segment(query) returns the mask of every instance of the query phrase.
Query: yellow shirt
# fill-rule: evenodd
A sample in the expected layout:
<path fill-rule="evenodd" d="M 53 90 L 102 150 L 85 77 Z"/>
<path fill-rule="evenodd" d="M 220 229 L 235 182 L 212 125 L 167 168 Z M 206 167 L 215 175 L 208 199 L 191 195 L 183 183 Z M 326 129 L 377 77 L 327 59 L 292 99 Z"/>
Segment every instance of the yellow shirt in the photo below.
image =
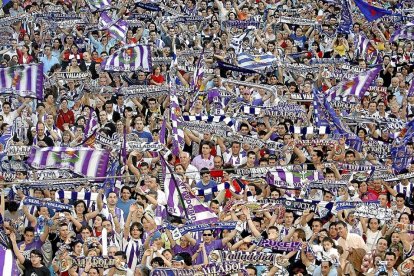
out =
<path fill-rule="evenodd" d="M 345 56 L 346 52 L 345 46 L 343 45 L 339 45 L 334 47 L 335 52 L 336 52 L 341 56 Z"/>

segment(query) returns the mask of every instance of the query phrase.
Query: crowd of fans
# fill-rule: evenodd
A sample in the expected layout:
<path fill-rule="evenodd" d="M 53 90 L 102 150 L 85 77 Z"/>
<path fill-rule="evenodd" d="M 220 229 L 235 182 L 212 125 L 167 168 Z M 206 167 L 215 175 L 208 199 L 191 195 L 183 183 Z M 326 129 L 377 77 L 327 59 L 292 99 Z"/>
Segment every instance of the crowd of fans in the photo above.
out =
<path fill-rule="evenodd" d="M 130 26 L 123 42 L 104 30 L 91 30 L 87 24 L 75 24 L 33 19 L 35 14 L 56 12 L 81 16 L 89 23 L 98 23 L 100 11 L 91 12 L 85 0 L 62 1 L 12 0 L 3 7 L 3 17 L 22 17 L 3 27 L 10 37 L 3 37 L 0 63 L 3 68 L 43 62 L 45 78 L 44 99 L 36 99 L 1 95 L 0 130 L 3 137 L 12 132 L 7 146 L 60 147 L 77 147 L 86 140 L 91 120 L 96 120 L 98 133 L 112 139 L 119 139 L 124 133 L 137 135 L 142 141 L 159 143 L 165 140 L 165 147 L 171 149 L 174 139 L 169 95 L 133 97 L 115 93 L 93 93 L 85 88 L 85 82 L 96 82 L 100 87 L 161 86 L 177 85 L 181 116 L 227 115 L 234 121 L 227 137 L 217 134 L 213 126 L 198 129 L 182 128 L 184 143 L 178 155 L 170 154 L 166 159 L 176 175 L 221 222 L 238 221 L 234 229 L 208 229 L 187 233 L 177 240 L 164 224 L 184 225 L 187 219 L 169 215 L 161 162 L 163 152 L 129 151 L 124 159 L 117 149 L 95 143 L 94 147 L 108 150 L 121 167 L 113 190 L 109 191 L 93 180 L 74 185 L 73 191 L 98 193 L 97 199 L 61 200 L 74 207 L 71 211 L 21 204 L 26 197 L 55 201 L 57 191 L 53 184 L 44 189 L 32 188 L 26 183 L 37 182 L 42 172 L 25 165 L 26 156 L 8 156 L 3 147 L 2 162 L 3 187 L 2 204 L 3 229 L 7 237 L 5 246 L 12 251 L 21 275 L 149 275 L 160 268 L 170 268 L 172 275 L 182 275 L 191 268 L 202 272 L 203 267 L 219 262 L 221 251 L 237 251 L 246 254 L 273 254 L 275 262 L 271 264 L 239 260 L 243 269 L 230 274 L 250 275 L 411 275 L 413 266 L 413 231 L 414 185 L 410 177 L 393 181 L 385 180 L 414 172 L 413 141 L 405 142 L 408 161 L 403 169 L 396 171 L 390 148 L 404 135 L 403 126 L 414 118 L 414 94 L 409 92 L 413 78 L 413 41 L 408 39 L 389 42 L 393 33 L 409 20 L 387 16 L 369 23 L 353 1 L 348 2 L 353 23 L 348 34 L 337 31 L 343 16 L 343 6 L 349 1 L 237 0 L 195 0 L 161 1 L 164 6 L 160 11 L 147 10 L 129 0 L 114 1 L 107 11 L 115 18 L 126 19 L 138 18 L 142 24 Z M 311 96 L 314 89 L 325 93 L 348 76 L 361 74 L 377 63 L 383 67 L 363 97 L 333 106 L 336 114 L 363 142 L 360 149 L 349 146 L 344 137 L 334 137 L 328 133 L 298 133 L 294 129 L 315 126 L 317 117 Z M 292 210 L 286 207 L 263 208 L 265 201 L 306 199 L 323 202 L 379 202 L 378 206 L 392 211 L 392 218 L 363 217 L 351 208 L 322 215 L 314 210 Z M 345 181 L 347 185 L 337 188 L 305 189 L 303 177 L 292 190 L 263 176 L 246 178 L 236 172 L 260 167 L 267 168 L 299 169 L 302 174 L 318 172 L 333 183 Z M 126 44 L 150 45 L 153 62 L 152 71 L 114 72 L 101 70 L 100 63 Z M 237 66 L 240 53 L 255 55 L 273 55 L 277 61 L 266 69 L 248 73 L 223 69 L 216 64 L 221 61 Z M 284 102 L 294 104 L 306 113 L 304 117 L 235 113 L 240 106 L 271 108 Z M 259 239 L 284 242 L 300 242 L 300 247 L 288 251 L 256 245 Z M 391 10 L 411 8 L 411 1 L 370 1 L 374 5 Z M 62 79 L 52 82 L 54 74 L 61 72 L 76 73 L 89 72 L 88 80 Z M 375 62 L 367 54 L 361 55 L 359 36 L 365 36 L 378 55 Z M 101 257 L 105 253 L 104 259 L 116 259 L 115 264 L 104 267 L 88 259 L 80 266 L 83 257 Z M 382 171 L 368 174 L 350 169 L 346 165 L 382 167 Z M 230 26 L 225 21 L 259 21 L 253 29 L 242 24 Z M 262 147 L 236 139 L 235 134 L 266 143 Z M 203 21 L 173 21 L 177 14 L 184 17 L 201 16 Z M 155 62 L 156 58 L 177 58 L 177 62 Z M 207 92 L 217 88 L 222 94 L 211 98 Z M 60 172 L 70 183 L 75 176 Z M 398 120 L 404 124 L 395 128 L 390 124 Z M 142 1 L 141 4 L 160 5 L 155 1 Z M 200 63 L 206 73 L 199 79 Z M 268 146 L 268 141 L 281 146 L 276 149 Z M 24 165 L 6 169 L 13 162 Z M 180 54 L 198 50 L 197 55 Z M 391 123 L 385 126 L 372 119 Z M 329 139 L 333 144 L 317 143 Z M 299 20 L 280 21 L 282 17 Z M 167 129 L 166 135 L 161 131 L 163 124 Z M 300 144 L 304 140 L 314 141 L 307 144 Z"/>

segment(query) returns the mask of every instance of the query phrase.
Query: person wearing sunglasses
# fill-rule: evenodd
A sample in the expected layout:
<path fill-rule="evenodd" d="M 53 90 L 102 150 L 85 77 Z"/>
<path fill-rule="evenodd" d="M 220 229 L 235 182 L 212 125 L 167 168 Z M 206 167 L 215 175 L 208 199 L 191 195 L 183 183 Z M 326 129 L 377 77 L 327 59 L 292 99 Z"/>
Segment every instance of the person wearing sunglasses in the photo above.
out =
<path fill-rule="evenodd" d="M 234 230 L 230 232 L 227 236 L 222 239 L 216 239 L 213 234 L 213 230 L 208 229 L 203 231 L 203 246 L 205 249 L 207 257 L 213 250 L 223 249 L 226 244 L 236 235 L 237 231 L 238 230 Z M 195 264 L 201 264 L 205 262 L 203 255 L 201 251 L 202 247 L 199 243 L 198 246 L 199 248 L 193 256 L 193 260 Z"/>

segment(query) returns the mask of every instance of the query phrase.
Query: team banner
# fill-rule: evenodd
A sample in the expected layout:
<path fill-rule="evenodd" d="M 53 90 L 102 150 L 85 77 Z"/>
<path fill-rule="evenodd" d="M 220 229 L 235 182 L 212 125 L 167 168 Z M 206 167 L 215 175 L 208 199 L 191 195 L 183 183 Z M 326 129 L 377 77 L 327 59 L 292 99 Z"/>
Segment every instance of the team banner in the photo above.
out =
<path fill-rule="evenodd" d="M 227 141 L 237 141 L 243 144 L 247 144 L 254 147 L 262 148 L 267 144 L 261 140 L 257 138 L 252 137 L 247 135 L 241 135 L 235 134 L 232 132 L 228 132 L 227 135 Z"/>
<path fill-rule="evenodd" d="M 387 144 L 377 141 L 374 140 L 366 142 L 363 144 L 363 148 L 368 154 L 372 154 L 374 155 L 382 158 L 385 157 L 389 155 L 391 150 L 391 144 Z"/>
<path fill-rule="evenodd" d="M 123 87 L 117 92 L 127 98 L 132 97 L 142 98 L 147 97 L 154 97 L 156 98 L 162 96 L 168 95 L 171 89 L 167 86 L 153 86 L 133 85 L 135 86 Z"/>
<path fill-rule="evenodd" d="M 312 102 L 313 100 L 313 95 L 311 94 L 293 93 L 289 95 L 289 96 L 292 101 L 301 102 Z"/>
<path fill-rule="evenodd" d="M 60 270 L 64 272 L 71 268 L 73 266 L 84 269 L 89 261 L 92 267 L 99 269 L 105 269 L 105 270 L 110 268 L 115 267 L 119 270 L 124 271 L 126 271 L 126 267 L 122 265 L 122 263 L 117 261 L 115 258 L 109 257 L 111 258 L 105 257 L 96 256 L 92 257 L 79 257 L 69 256 L 69 258 L 65 259 L 66 260 L 60 262 Z"/>
<path fill-rule="evenodd" d="M 120 72 L 131 72 L 140 70 L 149 71 L 152 69 L 151 52 L 149 45 L 138 45 L 136 46 L 123 48 L 119 50 L 113 54 L 107 57 L 101 64 L 101 70 Z"/>
<path fill-rule="evenodd" d="M 171 232 L 171 233 L 174 240 L 177 240 L 182 236 L 189 232 L 197 232 L 206 230 L 227 229 L 232 230 L 236 228 L 237 224 L 237 222 L 236 222 L 230 221 L 232 222 L 216 222 L 201 224 L 190 224 L 179 227 L 176 227 L 170 224 L 166 224 L 161 227 L 162 228 L 166 228 L 172 231 Z"/>
<path fill-rule="evenodd" d="M 8 156 L 28 156 L 30 152 L 32 147 L 30 146 L 14 146 L 10 145 L 5 148 L 5 151 Z"/>
<path fill-rule="evenodd" d="M 174 9 L 167 6 L 161 3 L 158 6 L 163 10 L 166 12 L 170 13 L 171 15 L 178 16 L 184 16 L 184 15 L 176 10 L 174 10 Z"/>
<path fill-rule="evenodd" d="M 402 174 L 395 176 L 385 179 L 386 182 L 399 181 L 399 180 L 408 179 L 414 178 L 414 173 L 405 173 L 407 174 Z"/>
<path fill-rule="evenodd" d="M 154 142 L 146 142 L 142 143 L 138 142 L 128 142 L 127 144 L 127 148 L 128 150 L 145 151 L 149 151 L 158 152 L 164 149 L 165 147 L 163 144 Z"/>
<path fill-rule="evenodd" d="M 337 144 L 337 141 L 333 139 L 314 139 L 310 140 L 296 140 L 295 143 L 296 146 L 333 146 Z"/>
<path fill-rule="evenodd" d="M 0 94 L 15 94 L 22 97 L 30 97 L 34 98 L 43 99 L 43 82 L 44 78 L 43 73 L 43 66 L 42 62 L 37 64 L 21 65 L 3 68 L 0 68 Z"/>
<path fill-rule="evenodd" d="M 57 12 L 50 12 L 46 13 L 38 13 L 34 14 L 34 18 L 37 20 L 38 19 L 43 19 L 49 21 L 55 21 L 74 20 L 82 20 L 83 18 L 77 15 L 73 14 L 69 14 Z"/>
<path fill-rule="evenodd" d="M 213 133 L 218 136 L 225 137 L 226 137 L 228 133 L 230 130 L 226 128 L 226 126 L 220 124 L 195 122 L 191 122 L 181 121 L 178 127 L 180 128 L 192 130 L 202 133 L 208 132 Z"/>
<path fill-rule="evenodd" d="M 153 11 L 161 11 L 161 8 L 153 3 L 145 3 L 137 1 L 135 2 L 135 6 L 146 10 Z"/>
<path fill-rule="evenodd" d="M 161 268 L 157 268 L 152 271 L 150 275 L 153 276 L 194 276 L 198 275 L 213 276 L 222 276 L 235 273 L 238 273 L 244 270 L 244 265 L 240 262 L 223 262 L 219 263 L 211 263 L 207 265 L 203 265 L 197 269 L 183 269 Z"/>
<path fill-rule="evenodd" d="M 238 168 L 234 169 L 235 173 L 237 176 L 253 178 L 262 178 L 267 176 L 267 172 L 268 173 L 270 168 L 264 167 L 257 167 L 253 168 Z"/>
<path fill-rule="evenodd" d="M 358 205 L 355 209 L 355 216 L 367 218 L 376 218 L 380 220 L 392 220 L 393 216 L 393 210 L 389 208 L 385 208 L 378 206 L 380 205 L 376 203 L 373 203 L 369 204 L 362 204 Z"/>
<path fill-rule="evenodd" d="M 336 190 L 342 187 L 346 187 L 348 184 L 348 182 L 344 181 L 337 181 L 321 180 L 323 181 L 318 181 L 312 182 L 308 185 L 308 189 L 319 189 L 323 190 L 332 189 Z"/>
<path fill-rule="evenodd" d="M 312 26 L 316 25 L 317 22 L 315 20 L 302 18 L 296 17 L 286 17 L 282 16 L 281 18 L 280 16 L 279 22 L 284 23 L 298 25 L 303 25 Z"/>
<path fill-rule="evenodd" d="M 65 170 L 29 170 L 28 173 L 29 180 L 48 180 L 67 179 L 72 179 L 74 174 L 70 172 Z"/>
<path fill-rule="evenodd" d="M 255 265 L 264 265 L 269 266 L 278 264 L 277 263 L 277 258 L 281 256 L 280 254 L 269 253 L 261 252 L 253 252 L 231 251 L 220 251 L 221 259 L 223 261 L 232 261 L 236 262 L 247 263 Z"/>
<path fill-rule="evenodd" d="M 75 201 L 79 200 L 92 201 L 97 201 L 97 199 L 100 193 L 86 192 L 66 191 L 60 190 L 55 193 L 55 199 L 58 200 L 65 199 L 69 199 Z"/>
<path fill-rule="evenodd" d="M 100 150 L 88 148 L 52 147 L 37 148 L 33 147 L 29 155 L 27 163 L 36 169 L 48 169 L 52 168 L 67 169 L 84 176 L 93 177 L 105 177 L 109 159 L 109 152 L 104 150 Z"/>
<path fill-rule="evenodd" d="M 280 198 L 282 199 L 273 199 L 268 198 L 268 199 L 257 200 L 257 204 L 261 205 L 265 204 L 269 204 L 275 206 L 282 206 L 286 208 L 287 209 L 297 212 L 302 212 L 306 210 L 309 210 L 315 212 L 317 209 L 317 204 L 321 202 L 319 201 L 315 201 L 303 199 L 295 199 L 295 200 Z"/>
<path fill-rule="evenodd" d="M 64 204 L 59 202 L 54 201 L 50 201 L 42 200 L 40 199 L 27 196 L 26 196 L 23 201 L 23 204 L 28 205 L 32 205 L 41 207 L 45 207 L 56 210 L 72 210 L 73 208 L 73 206 L 68 204 Z"/>
<path fill-rule="evenodd" d="M 174 18 L 173 23 L 174 21 L 174 24 L 184 23 L 185 24 L 189 24 L 201 22 L 205 21 L 205 18 L 202 16 L 197 16 L 199 15 L 193 16 L 189 16 L 185 15 L 187 16 L 181 16 Z"/>
<path fill-rule="evenodd" d="M 249 27 L 252 27 L 259 28 L 260 24 L 260 22 L 259 21 L 249 20 L 227 20 L 222 22 L 224 28 L 232 28 L 245 29 Z"/>
<path fill-rule="evenodd" d="M 91 75 L 89 71 L 87 72 L 54 72 L 52 76 L 49 78 L 56 80 L 83 80 L 90 79 L 91 77 Z"/>
<path fill-rule="evenodd" d="M 281 251 L 288 251 L 286 252 L 302 250 L 301 249 L 302 243 L 300 242 L 286 242 L 276 241 L 268 239 L 263 239 L 263 238 L 258 241 L 253 241 L 253 243 L 260 247 L 269 248 L 270 248 Z"/>
<path fill-rule="evenodd" d="M 363 205 L 369 206 L 372 204 L 376 204 L 378 207 L 379 201 L 370 201 L 366 202 L 352 201 L 337 201 L 339 202 L 335 202 L 335 210 L 337 211 L 349 209 L 354 209 L 360 206 L 365 206 Z"/>

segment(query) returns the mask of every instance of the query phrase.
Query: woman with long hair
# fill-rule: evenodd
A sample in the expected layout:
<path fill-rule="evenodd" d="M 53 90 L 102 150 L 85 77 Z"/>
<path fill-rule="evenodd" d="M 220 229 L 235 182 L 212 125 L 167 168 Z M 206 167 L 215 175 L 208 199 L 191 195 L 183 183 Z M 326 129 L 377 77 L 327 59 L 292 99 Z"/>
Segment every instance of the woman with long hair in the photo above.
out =
<path fill-rule="evenodd" d="M 21 48 L 17 48 L 16 51 L 18 56 L 18 60 L 19 64 L 29 64 L 33 61 L 33 57 L 29 54 L 30 50 L 29 46 L 25 45 L 24 44 Z"/>
<path fill-rule="evenodd" d="M 165 79 L 161 74 L 161 70 L 160 66 L 155 66 L 153 70 L 153 72 L 150 77 L 150 84 L 155 85 L 163 85 L 165 83 Z"/>

